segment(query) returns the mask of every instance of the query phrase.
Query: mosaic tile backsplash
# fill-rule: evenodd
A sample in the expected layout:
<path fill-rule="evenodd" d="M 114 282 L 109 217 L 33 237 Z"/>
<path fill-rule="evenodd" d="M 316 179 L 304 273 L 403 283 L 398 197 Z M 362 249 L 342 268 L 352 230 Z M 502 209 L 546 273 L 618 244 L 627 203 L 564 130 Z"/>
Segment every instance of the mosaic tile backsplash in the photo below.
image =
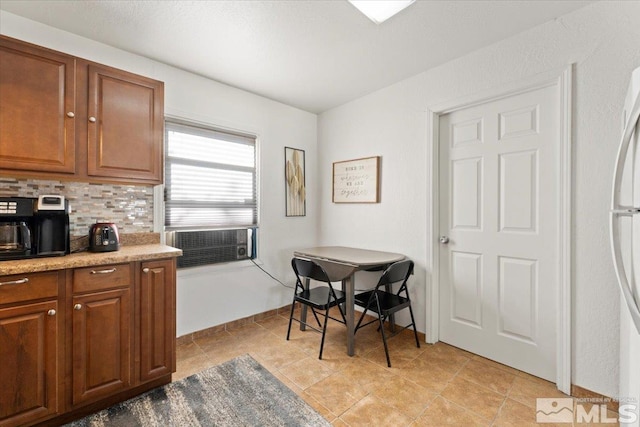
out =
<path fill-rule="evenodd" d="M 91 224 L 98 222 L 112 222 L 116 224 L 120 233 L 140 233 L 153 231 L 153 186 L 142 186 L 72 182 L 66 182 L 47 180 L 19 179 L 0 177 L 0 197 L 35 197 L 45 194 L 63 195 L 67 198 L 71 207 L 70 222 L 70 235 L 75 236 L 87 235 Z"/>

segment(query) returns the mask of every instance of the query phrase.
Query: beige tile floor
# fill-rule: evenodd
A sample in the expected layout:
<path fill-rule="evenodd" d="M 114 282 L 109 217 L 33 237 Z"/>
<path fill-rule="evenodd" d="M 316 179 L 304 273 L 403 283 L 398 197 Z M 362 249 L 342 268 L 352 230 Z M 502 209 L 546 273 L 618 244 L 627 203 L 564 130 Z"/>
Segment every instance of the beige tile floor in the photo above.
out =
<path fill-rule="evenodd" d="M 381 339 L 374 324 L 359 331 L 356 336 L 356 356 L 347 357 L 344 325 L 330 321 L 322 360 L 318 360 L 320 334 L 310 330 L 302 332 L 294 321 L 290 341 L 286 341 L 288 317 L 276 315 L 260 321 L 197 339 L 177 347 L 177 370 L 174 381 L 243 354 L 248 353 L 314 408 L 335 426 L 523 426 L 536 425 L 536 398 L 568 397 L 555 389 L 553 384 L 506 366 L 442 343 L 417 347 L 411 332 L 407 331 L 389 340 L 392 368 L 387 367 Z M 595 424 L 575 423 L 576 427 Z M 615 413 L 609 411 L 608 418 L 615 417 Z"/>

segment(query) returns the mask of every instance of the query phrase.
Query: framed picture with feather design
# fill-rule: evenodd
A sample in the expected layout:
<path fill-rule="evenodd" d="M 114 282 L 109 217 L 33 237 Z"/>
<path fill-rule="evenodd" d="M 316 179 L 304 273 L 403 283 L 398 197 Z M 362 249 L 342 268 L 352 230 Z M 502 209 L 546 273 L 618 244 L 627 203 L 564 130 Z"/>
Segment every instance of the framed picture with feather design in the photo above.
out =
<path fill-rule="evenodd" d="M 306 196 L 305 173 L 305 151 L 289 147 L 285 147 L 285 211 L 287 217 L 306 216 Z"/>

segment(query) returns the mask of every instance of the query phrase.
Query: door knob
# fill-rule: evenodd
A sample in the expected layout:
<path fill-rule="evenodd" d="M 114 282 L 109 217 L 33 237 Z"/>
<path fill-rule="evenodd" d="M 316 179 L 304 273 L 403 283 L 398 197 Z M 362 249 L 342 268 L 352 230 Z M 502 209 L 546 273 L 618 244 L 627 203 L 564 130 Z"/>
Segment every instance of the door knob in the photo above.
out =
<path fill-rule="evenodd" d="M 449 242 L 449 237 L 447 236 L 441 236 L 439 239 L 440 243 L 444 244 L 448 244 Z"/>
<path fill-rule="evenodd" d="M 56 311 L 55 309 L 52 309 L 48 310 L 47 314 L 50 316 L 54 316 L 56 315 Z"/>
<path fill-rule="evenodd" d="M 82 309 L 82 305 L 80 304 L 75 304 L 73 308 L 77 311 Z"/>

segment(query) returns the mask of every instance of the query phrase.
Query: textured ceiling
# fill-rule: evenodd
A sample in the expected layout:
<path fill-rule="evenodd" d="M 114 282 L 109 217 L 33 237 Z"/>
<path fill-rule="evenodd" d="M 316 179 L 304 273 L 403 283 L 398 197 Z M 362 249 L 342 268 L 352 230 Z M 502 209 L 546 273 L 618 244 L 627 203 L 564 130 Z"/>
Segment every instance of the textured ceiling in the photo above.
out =
<path fill-rule="evenodd" d="M 321 112 L 545 22 L 584 6 L 592 1 L 521 1 L 434 1 L 420 0 L 381 25 L 376 25 L 345 0 L 223 1 L 150 0 L 144 1 L 114 0 L 90 1 L 28 0 L 22 1 L 0 0 L 0 9 L 134 53 L 142 55 L 311 112 Z"/>

